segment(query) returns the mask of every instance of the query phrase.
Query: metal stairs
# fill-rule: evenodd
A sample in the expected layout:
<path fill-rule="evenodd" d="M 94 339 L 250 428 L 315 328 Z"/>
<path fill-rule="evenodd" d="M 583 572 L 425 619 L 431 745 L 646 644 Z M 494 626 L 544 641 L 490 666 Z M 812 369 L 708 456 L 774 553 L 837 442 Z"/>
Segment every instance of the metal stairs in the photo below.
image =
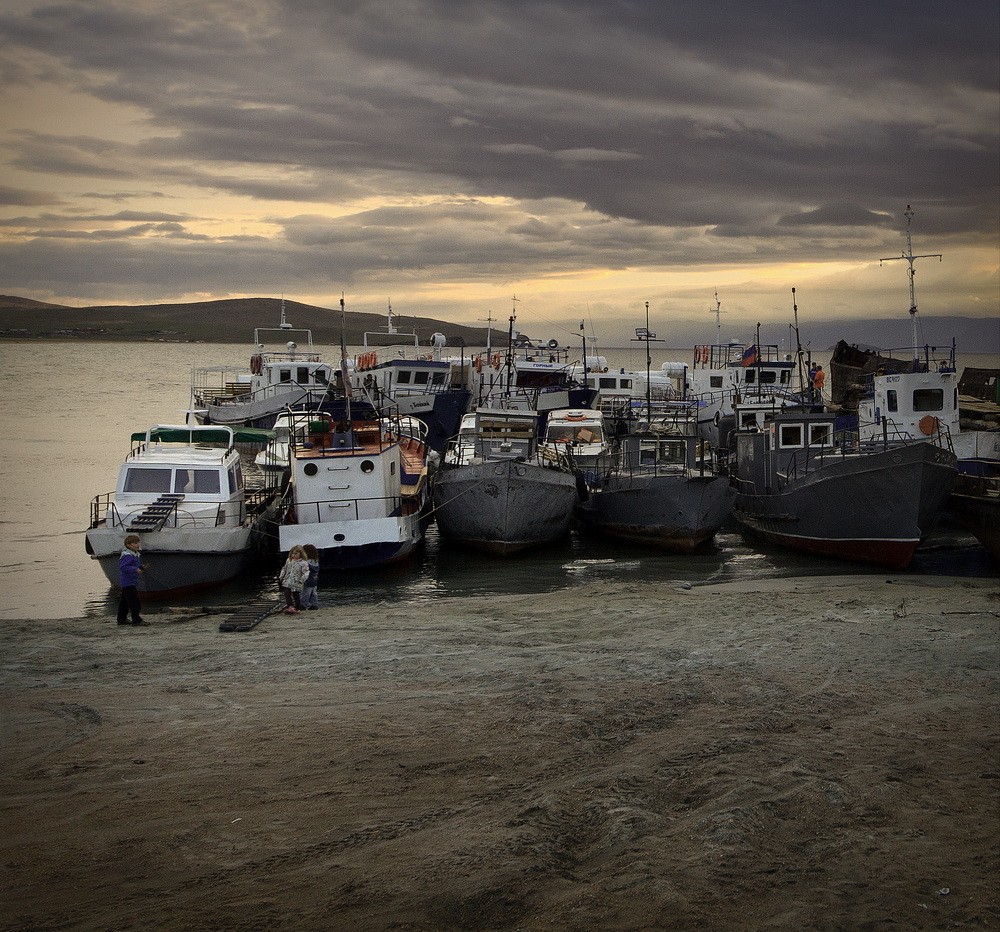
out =
<path fill-rule="evenodd" d="M 167 493 L 160 496 L 141 513 L 132 519 L 127 529 L 131 531 L 156 531 L 162 528 L 166 521 L 177 508 L 179 502 L 184 499 L 184 495 L 180 493 Z"/>

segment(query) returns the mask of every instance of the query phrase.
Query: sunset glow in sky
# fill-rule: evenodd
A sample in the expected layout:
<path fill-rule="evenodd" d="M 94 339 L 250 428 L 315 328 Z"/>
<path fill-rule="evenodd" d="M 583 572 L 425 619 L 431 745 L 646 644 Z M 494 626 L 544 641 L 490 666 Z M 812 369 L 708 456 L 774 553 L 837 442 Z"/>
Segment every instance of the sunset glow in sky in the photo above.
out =
<path fill-rule="evenodd" d="M 640 324 L 646 301 L 657 321 L 703 321 L 710 336 L 716 290 L 729 320 L 787 320 L 794 285 L 800 306 L 814 317 L 905 317 L 909 302 L 905 262 L 878 264 L 906 248 L 905 206 L 913 205 L 913 252 L 944 254 L 918 263 L 918 303 L 924 315 L 1000 316 L 998 18 L 995 2 L 794 4 L 669 0 L 520 2 L 261 0 L 75 0 L 71 3 L 7 0 L 0 15 L 0 250 L 3 293 L 66 304 L 134 304 L 260 295 L 334 307 L 343 292 L 351 310 L 435 317 L 467 324 L 508 314 L 516 293 L 522 330 L 587 320 L 609 341 Z"/>

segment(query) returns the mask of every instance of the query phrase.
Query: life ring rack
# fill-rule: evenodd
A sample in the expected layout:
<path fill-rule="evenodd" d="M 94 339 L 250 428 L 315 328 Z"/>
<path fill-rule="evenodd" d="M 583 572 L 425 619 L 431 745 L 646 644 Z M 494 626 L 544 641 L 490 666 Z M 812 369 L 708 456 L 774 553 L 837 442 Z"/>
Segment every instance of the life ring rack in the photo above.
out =
<path fill-rule="evenodd" d="M 502 358 L 500 353 L 494 353 L 491 360 L 492 365 L 494 369 L 498 370 L 501 368 L 501 364 Z"/>
<path fill-rule="evenodd" d="M 250 359 L 250 370 L 252 375 L 260 375 L 263 369 L 263 356 L 260 354 L 253 354 Z"/>
<path fill-rule="evenodd" d="M 370 369 L 375 367 L 378 361 L 376 352 L 367 352 L 359 355 L 357 366 L 359 370 Z"/>

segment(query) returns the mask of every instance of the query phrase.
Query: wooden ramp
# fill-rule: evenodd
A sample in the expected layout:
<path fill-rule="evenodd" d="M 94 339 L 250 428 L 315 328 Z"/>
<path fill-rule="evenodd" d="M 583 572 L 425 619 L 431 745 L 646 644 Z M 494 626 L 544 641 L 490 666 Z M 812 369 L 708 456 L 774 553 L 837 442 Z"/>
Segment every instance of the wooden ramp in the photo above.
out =
<path fill-rule="evenodd" d="M 219 624 L 219 632 L 245 632 L 251 630 L 268 616 L 280 610 L 283 604 L 281 601 L 260 599 L 251 602 L 236 611 Z"/>

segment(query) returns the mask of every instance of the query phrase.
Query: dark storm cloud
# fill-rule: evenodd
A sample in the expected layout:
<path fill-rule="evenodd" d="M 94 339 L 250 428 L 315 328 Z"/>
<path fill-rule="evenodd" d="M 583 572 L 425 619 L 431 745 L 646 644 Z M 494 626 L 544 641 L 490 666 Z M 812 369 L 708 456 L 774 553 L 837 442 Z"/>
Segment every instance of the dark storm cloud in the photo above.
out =
<path fill-rule="evenodd" d="M 998 15 L 994 3 L 974 0 L 947 8 L 931 1 L 818 4 L 622 0 L 466 2 L 423 0 L 154 3 L 58 3 L 0 17 L 0 35 L 8 44 L 3 73 L 16 82 L 56 81 L 113 105 L 137 106 L 146 117 L 141 141 L 125 143 L 100 136 L 23 132 L 7 139 L 8 165 L 25 172 L 234 194 L 261 201 L 338 206 L 365 198 L 410 200 L 457 195 L 450 203 L 368 211 L 340 219 L 283 215 L 273 202 L 264 212 L 285 235 L 271 242 L 275 264 L 301 263 L 304 280 L 341 282 L 399 274 L 447 280 L 503 280 L 591 268 L 660 267 L 690 263 L 814 260 L 866 254 L 899 228 L 905 203 L 919 203 L 922 229 L 964 244 L 995 236 L 998 150 L 996 116 Z M 185 290 L 211 289 L 209 266 L 182 247 L 156 252 L 170 238 L 196 235 L 160 224 L 192 224 L 196 217 L 136 212 L 90 218 L 112 224 L 107 230 L 77 230 L 70 218 L 35 224 L 33 250 L 46 239 L 130 240 L 146 265 L 142 281 L 186 280 Z M 243 262 L 222 237 L 215 260 Z M 266 242 L 255 243 L 257 268 L 267 269 Z M 516 206 L 487 203 L 498 198 L 515 199 Z"/>
<path fill-rule="evenodd" d="M 0 184 L 0 205 L 7 206 L 44 206 L 58 203 L 59 199 L 48 193 Z"/>

